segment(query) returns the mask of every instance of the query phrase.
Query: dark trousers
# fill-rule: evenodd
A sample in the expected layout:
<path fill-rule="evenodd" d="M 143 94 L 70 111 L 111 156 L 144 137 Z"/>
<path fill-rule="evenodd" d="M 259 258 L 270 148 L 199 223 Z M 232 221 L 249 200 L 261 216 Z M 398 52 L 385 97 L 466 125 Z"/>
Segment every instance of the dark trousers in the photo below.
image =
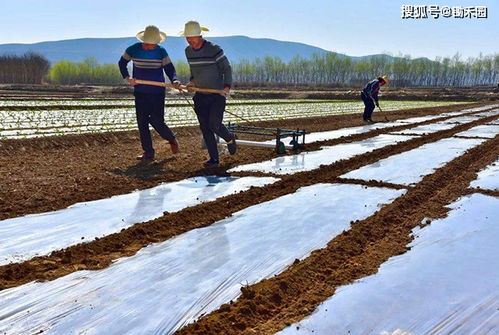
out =
<path fill-rule="evenodd" d="M 371 116 L 375 108 L 375 105 L 373 99 L 368 96 L 364 93 L 362 91 L 361 96 L 365 106 L 363 115 L 363 119 L 366 120 L 372 119 L 371 118 Z"/>
<path fill-rule="evenodd" d="M 154 155 L 154 150 L 152 145 L 152 141 L 149 125 L 150 123 L 163 139 L 170 141 L 174 140 L 175 136 L 168 126 L 164 123 L 164 116 L 165 94 L 154 94 L 138 92 L 134 92 L 135 99 L 136 115 L 142 148 L 145 153 L 152 155 Z"/>
<path fill-rule="evenodd" d="M 232 135 L 222 123 L 226 102 L 226 98 L 218 94 L 204 94 L 196 93 L 193 99 L 194 101 L 195 110 L 199 123 L 201 132 L 202 132 L 210 158 L 215 160 L 219 160 L 219 156 L 215 134 L 217 135 L 226 141 L 230 141 L 232 139 Z"/>

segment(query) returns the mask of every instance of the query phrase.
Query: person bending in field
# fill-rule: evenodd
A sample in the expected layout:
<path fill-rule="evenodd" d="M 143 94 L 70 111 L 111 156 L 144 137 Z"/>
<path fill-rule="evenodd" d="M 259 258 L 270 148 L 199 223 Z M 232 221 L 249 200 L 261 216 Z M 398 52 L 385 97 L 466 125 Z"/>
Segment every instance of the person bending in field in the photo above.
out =
<path fill-rule="evenodd" d="M 367 83 L 361 92 L 361 97 L 363 101 L 365 106 L 364 110 L 363 117 L 364 122 L 369 123 L 373 123 L 371 117 L 376 105 L 379 108 L 378 94 L 381 86 L 388 84 L 388 76 L 380 76 L 375 79 Z"/>
<path fill-rule="evenodd" d="M 149 124 L 158 132 L 161 137 L 169 142 L 173 154 L 179 153 L 179 146 L 174 134 L 165 123 L 164 118 L 165 94 L 165 88 L 156 86 L 137 84 L 136 79 L 161 82 L 165 82 L 163 71 L 164 71 L 173 85 L 180 88 L 180 82 L 177 78 L 175 69 L 165 49 L 157 44 L 166 40 L 166 34 L 162 32 L 155 26 L 146 26 L 144 31 L 139 32 L 136 36 L 140 42 L 129 46 L 119 61 L 119 68 L 122 76 L 129 84 L 134 86 L 134 91 L 136 114 L 137 121 L 143 153 L 136 158 L 143 161 L 150 161 L 154 160 L 155 152 L 153 148 Z M 133 60 L 133 78 L 130 77 L 127 67 L 129 60 Z"/>
<path fill-rule="evenodd" d="M 201 36 L 203 31 L 208 31 L 208 29 L 200 26 L 198 22 L 194 21 L 190 21 L 185 24 L 184 30 L 180 35 L 186 38 L 188 45 L 185 50 L 186 56 L 190 67 L 191 75 L 190 82 L 186 85 L 188 89 L 193 87 L 214 89 L 221 90 L 223 93 L 205 93 L 197 92 L 194 96 L 194 107 L 209 155 L 210 159 L 203 164 L 207 167 L 219 165 L 219 154 L 215 134 L 224 139 L 227 143 L 228 150 L 231 155 L 235 154 L 237 150 L 235 135 L 229 132 L 222 122 L 226 104 L 226 98 L 228 97 L 232 83 L 232 71 L 228 60 L 219 46 L 206 40 Z"/>

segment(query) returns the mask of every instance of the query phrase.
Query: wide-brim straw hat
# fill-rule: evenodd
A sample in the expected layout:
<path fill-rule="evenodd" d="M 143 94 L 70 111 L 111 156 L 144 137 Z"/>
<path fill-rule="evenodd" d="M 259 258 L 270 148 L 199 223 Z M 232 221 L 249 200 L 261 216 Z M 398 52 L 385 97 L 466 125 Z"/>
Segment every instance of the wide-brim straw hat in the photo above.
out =
<path fill-rule="evenodd" d="M 205 27 L 200 26 L 200 24 L 196 21 L 188 21 L 185 25 L 184 31 L 182 31 L 178 34 L 183 37 L 189 37 L 202 36 L 202 32 L 205 31 L 209 31 L 209 29 Z"/>
<path fill-rule="evenodd" d="M 378 78 L 382 79 L 385 83 L 387 85 L 389 84 L 389 80 L 388 76 L 384 75 L 383 75 L 379 77 Z"/>
<path fill-rule="evenodd" d="M 153 44 L 158 44 L 163 42 L 166 40 L 167 36 L 164 32 L 162 32 L 155 26 L 151 25 L 146 27 L 145 30 L 141 31 L 140 32 L 136 34 L 137 39 L 144 43 Z"/>

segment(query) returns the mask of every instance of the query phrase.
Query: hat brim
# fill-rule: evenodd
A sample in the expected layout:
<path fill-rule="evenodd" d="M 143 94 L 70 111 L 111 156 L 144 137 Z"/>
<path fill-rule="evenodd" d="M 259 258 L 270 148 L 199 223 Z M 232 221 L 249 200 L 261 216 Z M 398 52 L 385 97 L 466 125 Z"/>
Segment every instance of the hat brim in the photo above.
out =
<path fill-rule="evenodd" d="M 205 32 L 209 31 L 209 29 L 205 27 L 200 27 L 200 31 L 199 32 L 191 33 L 190 34 L 183 31 L 179 32 L 179 36 L 184 37 L 191 37 L 202 36 L 203 34 L 203 32 Z"/>
<path fill-rule="evenodd" d="M 140 41 L 144 43 L 153 44 L 158 44 L 163 42 L 167 39 L 167 35 L 163 32 L 160 31 L 159 34 L 159 38 L 154 40 L 146 40 L 144 39 L 144 35 L 145 31 L 140 31 L 140 32 L 136 34 L 136 38 Z"/>

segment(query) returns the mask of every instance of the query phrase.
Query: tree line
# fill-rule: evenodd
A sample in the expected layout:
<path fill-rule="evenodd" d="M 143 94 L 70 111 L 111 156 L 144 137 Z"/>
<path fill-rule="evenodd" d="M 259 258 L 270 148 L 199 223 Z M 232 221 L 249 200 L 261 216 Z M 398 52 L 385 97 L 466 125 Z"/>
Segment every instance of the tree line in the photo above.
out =
<path fill-rule="evenodd" d="M 424 58 L 413 59 L 409 56 L 397 57 L 382 55 L 357 60 L 334 53 L 324 53 L 326 54 L 314 55 L 309 60 L 296 55 L 288 64 L 276 57 L 267 57 L 250 61 L 246 60 L 233 64 L 234 81 L 238 83 L 264 82 L 295 84 L 313 83 L 318 84 L 333 84 L 353 86 L 360 86 L 380 75 L 384 74 L 390 76 L 390 85 L 397 87 L 434 86 L 462 86 L 495 85 L 499 80 L 499 54 L 488 56 L 481 55 L 475 58 L 469 58 L 465 60 L 458 54 L 452 57 L 438 58 L 434 61 Z"/>
<path fill-rule="evenodd" d="M 35 84 L 41 83 L 46 76 L 50 65 L 49 61 L 44 57 L 35 53 L 29 52 L 21 56 L 11 55 L 4 55 L 0 56 L 0 83 L 12 83 Z"/>
<path fill-rule="evenodd" d="M 462 86 L 495 85 L 499 80 L 499 54 L 463 59 L 459 54 L 453 56 L 431 60 L 424 58 L 412 59 L 409 55 L 396 57 L 381 55 L 355 59 L 334 53 L 315 54 L 309 59 L 298 56 L 286 63 L 277 57 L 256 58 L 232 63 L 234 82 L 238 84 L 270 83 L 285 84 L 336 84 L 340 86 L 360 86 L 381 74 L 389 75 L 391 86 L 400 87 L 437 86 Z M 97 59 L 89 57 L 82 62 L 58 61 L 50 67 L 47 58 L 30 52 L 22 56 L 0 56 L 0 83 L 40 83 L 44 81 L 56 84 L 90 84 L 115 85 L 123 83 L 117 64 L 99 64 Z M 189 65 L 184 61 L 175 61 L 175 66 L 179 77 L 186 83 L 190 75 Z"/>
<path fill-rule="evenodd" d="M 79 84 L 110 85 L 115 85 L 122 84 L 123 80 L 118 67 L 116 64 L 99 64 L 97 59 L 93 57 L 87 57 L 83 62 L 57 61 L 50 69 L 47 76 L 48 82 L 56 84 L 70 85 Z"/>

